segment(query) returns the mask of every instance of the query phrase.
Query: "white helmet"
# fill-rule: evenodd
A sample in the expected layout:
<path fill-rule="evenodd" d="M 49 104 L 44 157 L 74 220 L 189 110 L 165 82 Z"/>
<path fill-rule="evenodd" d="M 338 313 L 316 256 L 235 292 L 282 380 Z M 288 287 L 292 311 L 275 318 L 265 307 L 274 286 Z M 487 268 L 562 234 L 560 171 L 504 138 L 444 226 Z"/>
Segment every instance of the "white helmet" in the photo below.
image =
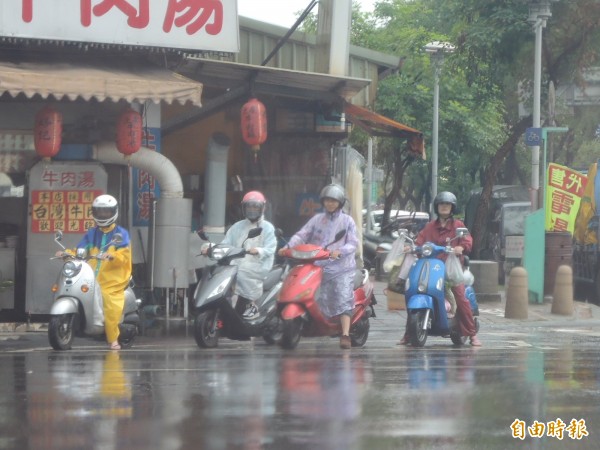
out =
<path fill-rule="evenodd" d="M 116 222 L 118 215 L 118 202 L 113 196 L 104 194 L 106 195 L 101 195 L 94 199 L 92 206 L 92 213 L 94 220 L 99 227 L 107 227 Z"/>

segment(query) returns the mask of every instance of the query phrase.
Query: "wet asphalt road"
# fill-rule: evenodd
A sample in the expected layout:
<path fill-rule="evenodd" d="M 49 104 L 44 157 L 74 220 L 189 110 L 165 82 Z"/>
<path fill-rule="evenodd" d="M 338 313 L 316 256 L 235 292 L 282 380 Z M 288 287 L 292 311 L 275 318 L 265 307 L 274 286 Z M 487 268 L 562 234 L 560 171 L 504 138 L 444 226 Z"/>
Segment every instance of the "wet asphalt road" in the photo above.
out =
<path fill-rule="evenodd" d="M 141 337 L 132 350 L 108 352 L 102 342 L 77 338 L 73 351 L 51 351 L 44 332 L 0 337 L 0 449 L 490 449 L 598 449 L 600 427 L 600 319 L 568 320 L 532 316 L 526 321 L 503 319 L 498 305 L 481 305 L 481 337 L 485 347 L 453 347 L 449 339 L 430 338 L 423 350 L 396 346 L 405 317 L 404 311 L 386 311 L 384 298 L 379 296 L 378 317 L 373 319 L 368 344 L 362 349 L 339 350 L 337 338 L 303 338 L 297 350 L 287 351 L 266 345 L 260 338 L 247 343 L 221 340 L 217 350 L 199 350 L 191 336 Z"/>

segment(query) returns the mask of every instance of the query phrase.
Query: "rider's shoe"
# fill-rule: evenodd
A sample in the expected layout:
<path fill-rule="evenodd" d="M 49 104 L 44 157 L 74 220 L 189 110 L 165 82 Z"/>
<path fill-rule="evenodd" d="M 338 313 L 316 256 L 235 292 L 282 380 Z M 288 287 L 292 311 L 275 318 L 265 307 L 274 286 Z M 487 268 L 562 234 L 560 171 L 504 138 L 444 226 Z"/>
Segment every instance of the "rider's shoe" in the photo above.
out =
<path fill-rule="evenodd" d="M 246 310 L 241 316 L 245 319 L 252 319 L 257 318 L 259 314 L 258 309 L 256 305 L 252 303 L 248 306 Z"/>
<path fill-rule="evenodd" d="M 345 349 L 350 349 L 351 347 L 351 341 L 350 337 L 346 335 L 342 335 L 340 338 L 340 348 Z"/>
<path fill-rule="evenodd" d="M 479 347 L 483 345 L 476 335 L 474 335 L 470 337 L 470 342 L 471 346 L 474 346 Z"/>
<path fill-rule="evenodd" d="M 397 345 L 409 345 L 409 338 L 407 334 L 406 333 L 398 343 Z"/>

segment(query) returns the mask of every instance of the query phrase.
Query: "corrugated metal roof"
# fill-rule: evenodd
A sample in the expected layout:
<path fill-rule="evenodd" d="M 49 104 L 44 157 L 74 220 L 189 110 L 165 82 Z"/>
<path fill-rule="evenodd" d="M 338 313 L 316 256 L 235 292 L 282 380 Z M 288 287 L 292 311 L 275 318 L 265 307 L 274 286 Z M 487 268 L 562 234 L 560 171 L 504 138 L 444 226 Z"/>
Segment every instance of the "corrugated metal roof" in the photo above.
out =
<path fill-rule="evenodd" d="M 332 99 L 341 97 L 348 100 L 371 83 L 368 79 L 335 76 L 311 72 L 303 72 L 278 68 L 219 61 L 201 58 L 189 57 L 183 66 L 178 67 L 177 71 L 208 86 L 229 89 L 250 83 L 252 91 L 256 94 L 262 94 L 279 95 L 302 98 L 325 99 L 330 95 Z"/>

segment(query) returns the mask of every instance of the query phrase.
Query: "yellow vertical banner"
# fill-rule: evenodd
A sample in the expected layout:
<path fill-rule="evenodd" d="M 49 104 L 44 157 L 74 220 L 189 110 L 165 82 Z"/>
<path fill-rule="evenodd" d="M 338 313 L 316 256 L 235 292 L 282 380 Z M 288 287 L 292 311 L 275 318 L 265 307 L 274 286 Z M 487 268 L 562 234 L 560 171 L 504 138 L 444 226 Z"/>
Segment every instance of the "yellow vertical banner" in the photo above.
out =
<path fill-rule="evenodd" d="M 587 181 L 587 177 L 578 171 L 551 162 L 548 166 L 547 177 L 545 215 L 545 230 L 553 232 L 563 231 L 567 231 L 573 234 L 575 225 L 575 220 Z"/>

